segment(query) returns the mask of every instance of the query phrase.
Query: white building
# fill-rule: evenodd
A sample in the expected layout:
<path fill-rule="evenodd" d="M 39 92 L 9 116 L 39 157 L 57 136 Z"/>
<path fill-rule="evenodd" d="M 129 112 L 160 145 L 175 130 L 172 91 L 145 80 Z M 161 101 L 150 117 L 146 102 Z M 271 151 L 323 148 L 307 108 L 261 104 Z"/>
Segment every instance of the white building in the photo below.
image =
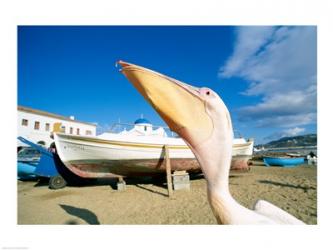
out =
<path fill-rule="evenodd" d="M 43 144 L 48 148 L 53 141 L 53 140 L 50 136 L 53 129 L 53 125 L 60 122 L 65 133 L 70 134 L 77 135 L 81 135 L 96 136 L 96 126 L 95 124 L 83 122 L 75 120 L 73 116 L 67 117 L 22 106 L 18 106 L 18 120 L 17 124 L 18 128 L 18 136 L 21 136 L 33 142 Z M 25 145 L 18 140 L 18 146 L 22 146 Z"/>
<path fill-rule="evenodd" d="M 165 131 L 162 127 L 160 127 L 154 130 L 152 125 L 151 122 L 144 118 L 139 118 L 134 122 L 134 126 L 130 131 L 124 130 L 118 134 L 129 134 L 137 136 L 147 135 L 152 136 L 160 136 L 167 137 L 167 135 Z"/>

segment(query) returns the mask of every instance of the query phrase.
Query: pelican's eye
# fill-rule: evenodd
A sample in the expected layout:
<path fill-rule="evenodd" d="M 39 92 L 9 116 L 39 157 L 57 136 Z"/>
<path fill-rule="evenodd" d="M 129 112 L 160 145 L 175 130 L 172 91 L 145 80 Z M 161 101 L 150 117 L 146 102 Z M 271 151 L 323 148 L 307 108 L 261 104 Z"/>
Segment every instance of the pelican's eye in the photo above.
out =
<path fill-rule="evenodd" d="M 210 95 L 210 91 L 206 91 L 206 95 Z"/>

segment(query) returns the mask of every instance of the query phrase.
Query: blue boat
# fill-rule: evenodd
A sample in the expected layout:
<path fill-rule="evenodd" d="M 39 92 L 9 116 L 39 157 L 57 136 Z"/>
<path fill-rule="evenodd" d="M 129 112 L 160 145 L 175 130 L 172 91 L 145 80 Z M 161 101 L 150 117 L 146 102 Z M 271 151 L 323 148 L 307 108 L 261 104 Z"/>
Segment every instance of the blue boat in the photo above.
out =
<path fill-rule="evenodd" d="M 266 167 L 273 166 L 294 167 L 295 167 L 301 164 L 304 164 L 304 158 L 302 157 L 263 157 L 263 160 L 266 166 Z"/>
<path fill-rule="evenodd" d="M 19 140 L 31 147 L 24 149 L 18 152 L 17 165 L 17 171 L 19 179 L 27 179 L 33 177 L 45 177 L 50 178 L 49 183 L 49 187 L 52 189 L 58 189 L 66 186 L 67 182 L 66 181 L 59 172 L 62 169 L 61 162 L 58 158 L 57 155 L 38 145 L 22 137 L 18 137 Z"/>
<path fill-rule="evenodd" d="M 36 166 L 37 165 L 31 164 L 28 162 L 19 162 L 18 160 L 17 165 L 17 171 L 18 179 L 24 180 L 27 179 L 36 178 L 35 172 L 36 168 Z"/>
<path fill-rule="evenodd" d="M 39 163 L 41 155 L 40 151 L 32 147 L 25 147 L 19 151 L 17 157 L 17 168 L 18 178 L 21 179 L 25 179 L 34 178 L 36 177 L 35 173 L 36 167 Z"/>

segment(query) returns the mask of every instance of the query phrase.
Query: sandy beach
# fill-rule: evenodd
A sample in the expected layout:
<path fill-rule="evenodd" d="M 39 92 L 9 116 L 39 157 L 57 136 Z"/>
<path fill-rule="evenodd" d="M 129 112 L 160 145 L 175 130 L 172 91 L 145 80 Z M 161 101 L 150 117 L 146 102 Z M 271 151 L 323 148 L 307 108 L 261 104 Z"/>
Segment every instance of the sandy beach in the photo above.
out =
<path fill-rule="evenodd" d="M 18 192 L 17 196 L 18 208 L 18 224 L 111 224 L 198 224 L 217 224 L 207 200 L 206 187 L 206 182 L 202 175 L 191 176 L 191 187 L 189 191 L 183 190 L 175 191 L 173 197 L 169 199 L 166 184 L 161 181 L 157 181 L 150 179 L 132 179 L 126 180 L 127 184 L 125 191 L 116 191 L 115 186 L 115 180 L 100 180 L 96 183 L 79 187 L 68 187 L 58 190 L 49 190 L 47 182 L 27 181 L 18 181 Z M 287 211 L 308 224 L 317 224 L 317 167 L 305 165 L 293 168 L 269 167 L 264 167 L 261 161 L 255 162 L 249 172 L 243 172 L 231 171 L 230 176 L 230 191 L 237 201 L 250 209 L 258 199 L 264 199 Z"/>

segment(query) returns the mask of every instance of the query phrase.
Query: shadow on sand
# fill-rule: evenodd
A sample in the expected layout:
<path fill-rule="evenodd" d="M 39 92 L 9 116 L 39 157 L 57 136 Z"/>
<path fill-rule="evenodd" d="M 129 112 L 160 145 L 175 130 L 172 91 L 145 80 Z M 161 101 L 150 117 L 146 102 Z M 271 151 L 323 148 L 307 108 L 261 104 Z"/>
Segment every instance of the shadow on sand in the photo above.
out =
<path fill-rule="evenodd" d="M 287 187 L 299 189 L 303 189 L 304 192 L 306 192 L 310 189 L 315 190 L 315 188 L 313 187 L 305 187 L 300 185 L 296 185 L 285 183 L 278 182 L 274 181 L 262 180 L 257 181 L 260 183 L 267 184 L 269 184 L 278 186 L 283 187 Z"/>
<path fill-rule="evenodd" d="M 165 197 L 170 197 L 166 194 L 155 190 L 150 189 L 150 188 L 139 185 L 141 184 L 136 184 L 135 186 L 144 190 L 157 194 L 161 195 Z"/>
<path fill-rule="evenodd" d="M 132 177 L 124 178 L 124 180 L 128 186 L 132 185 L 147 191 L 165 196 L 169 196 L 162 192 L 154 190 L 149 188 L 149 185 L 160 187 L 167 190 L 166 175 L 157 175 L 155 176 L 144 176 Z M 73 187 L 80 187 L 101 186 L 110 186 L 113 190 L 117 190 L 117 186 L 118 178 L 107 178 L 89 179 L 85 179 L 81 178 L 82 180 L 81 182 L 77 181 L 74 183 L 68 183 L 67 187 L 68 186 Z M 48 182 L 49 182 L 48 178 L 41 178 L 33 187 L 49 186 Z M 203 179 L 204 175 L 201 173 L 190 173 L 190 181 L 194 180 Z"/>
<path fill-rule="evenodd" d="M 87 209 L 74 207 L 72 206 L 61 204 L 58 205 L 63 209 L 69 214 L 77 217 L 87 222 L 88 224 L 93 225 L 99 225 L 100 223 L 97 217 L 94 213 Z M 67 224 L 78 224 L 73 220 L 71 220 L 66 223 Z"/>
<path fill-rule="evenodd" d="M 39 178 L 38 178 L 36 183 L 35 183 L 34 187 L 47 186 L 49 185 L 49 180 L 50 179 L 41 177 Z"/>

